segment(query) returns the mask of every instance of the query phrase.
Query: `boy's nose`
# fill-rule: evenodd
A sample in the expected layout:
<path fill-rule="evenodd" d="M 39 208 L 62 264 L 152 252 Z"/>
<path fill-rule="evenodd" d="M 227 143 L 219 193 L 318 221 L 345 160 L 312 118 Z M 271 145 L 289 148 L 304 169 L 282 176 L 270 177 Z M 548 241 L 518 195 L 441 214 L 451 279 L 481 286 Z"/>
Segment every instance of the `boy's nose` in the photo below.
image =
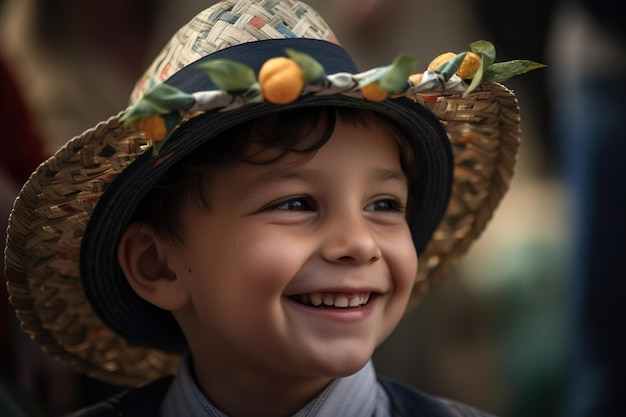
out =
<path fill-rule="evenodd" d="M 322 256 L 327 262 L 336 263 L 347 263 L 356 264 L 373 263 L 377 261 L 383 256 L 372 228 L 364 218 L 358 216 L 338 219 L 331 223 L 327 224 L 327 233 L 321 249 Z"/>

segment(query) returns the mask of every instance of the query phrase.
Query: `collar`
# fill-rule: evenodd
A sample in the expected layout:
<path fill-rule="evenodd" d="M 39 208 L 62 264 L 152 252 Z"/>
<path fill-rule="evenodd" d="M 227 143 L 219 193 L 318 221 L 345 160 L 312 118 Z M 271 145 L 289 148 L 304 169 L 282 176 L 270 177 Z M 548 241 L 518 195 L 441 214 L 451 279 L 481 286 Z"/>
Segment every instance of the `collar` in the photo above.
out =
<path fill-rule="evenodd" d="M 361 417 L 365 416 L 380 417 L 390 417 L 390 403 L 387 394 L 377 381 L 373 365 L 370 361 L 358 372 L 350 376 L 336 379 L 323 391 L 301 410 L 292 417 L 333 417 L 339 415 L 346 417 Z M 187 356 L 181 363 L 179 370 L 167 393 L 161 406 L 161 417 L 175 417 L 183 415 L 191 417 L 228 417 L 224 413 L 217 409 L 202 392 L 196 383 L 191 368 L 191 362 Z"/>

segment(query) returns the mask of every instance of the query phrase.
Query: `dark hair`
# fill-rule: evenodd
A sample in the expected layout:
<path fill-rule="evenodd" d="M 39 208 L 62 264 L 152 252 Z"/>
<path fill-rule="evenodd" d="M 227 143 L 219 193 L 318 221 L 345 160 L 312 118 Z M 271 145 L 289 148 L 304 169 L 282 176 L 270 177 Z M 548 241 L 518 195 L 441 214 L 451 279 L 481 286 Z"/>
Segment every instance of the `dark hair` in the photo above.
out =
<path fill-rule="evenodd" d="M 154 227 L 158 233 L 168 239 L 182 241 L 179 226 L 180 211 L 184 203 L 193 202 L 204 208 L 209 208 L 205 190 L 210 186 L 211 172 L 226 168 L 232 163 L 241 162 L 263 165 L 278 161 L 287 154 L 301 154 L 304 160 L 311 157 L 330 139 L 338 118 L 347 124 L 369 127 L 375 124 L 382 124 L 389 132 L 398 145 L 401 166 L 409 182 L 409 187 L 417 181 L 417 158 L 404 135 L 394 123 L 372 111 L 347 107 L 309 107 L 275 113 L 245 122 L 228 129 L 202 145 L 173 166 L 148 193 L 141 202 L 133 220 L 144 222 Z M 200 116 L 184 124 L 177 133 L 181 135 L 201 135 L 206 131 L 208 118 Z M 267 156 L 267 149 L 276 150 Z M 410 198 L 407 204 L 411 204 Z"/>

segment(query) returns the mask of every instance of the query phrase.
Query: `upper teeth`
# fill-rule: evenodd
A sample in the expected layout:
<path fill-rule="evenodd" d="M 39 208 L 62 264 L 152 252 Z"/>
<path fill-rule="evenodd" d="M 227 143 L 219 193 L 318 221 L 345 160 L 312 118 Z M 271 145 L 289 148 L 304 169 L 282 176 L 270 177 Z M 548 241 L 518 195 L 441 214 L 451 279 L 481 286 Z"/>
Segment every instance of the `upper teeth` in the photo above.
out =
<path fill-rule="evenodd" d="M 314 306 L 330 306 L 342 308 L 359 306 L 367 303 L 369 299 L 370 293 L 365 293 L 350 295 L 348 295 L 314 292 L 306 295 L 301 295 L 298 297 L 300 302 L 304 304 L 310 304 Z"/>

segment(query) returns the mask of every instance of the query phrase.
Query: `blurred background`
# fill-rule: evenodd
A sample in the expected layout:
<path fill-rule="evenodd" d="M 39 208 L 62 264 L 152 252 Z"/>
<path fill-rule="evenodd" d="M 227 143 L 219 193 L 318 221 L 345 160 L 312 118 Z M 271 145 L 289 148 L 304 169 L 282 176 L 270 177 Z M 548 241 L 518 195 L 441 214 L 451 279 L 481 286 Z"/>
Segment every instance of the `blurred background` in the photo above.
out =
<path fill-rule="evenodd" d="M 418 308 L 408 313 L 394 334 L 378 350 L 374 359 L 378 373 L 402 380 L 429 393 L 459 400 L 502 416 L 604 416 L 625 416 L 626 410 L 619 400 L 619 388 L 625 386 L 624 270 L 618 262 L 626 252 L 626 177 L 620 169 L 625 150 L 624 14 L 614 1 L 538 0 L 507 2 L 492 0 L 449 0 L 443 3 L 414 0 L 308 0 L 322 14 L 362 69 L 388 64 L 399 51 L 418 55 L 421 68 L 442 51 L 463 51 L 472 40 L 489 39 L 497 46 L 497 61 L 520 58 L 546 63 L 549 67 L 506 82 L 517 93 L 522 109 L 522 146 L 514 182 L 490 226 L 449 278 L 436 288 Z M 29 172 L 67 140 L 123 109 L 136 79 L 177 28 L 214 1 L 110 0 L 95 3 L 81 0 L 2 0 L 0 4 L 0 62 L 2 70 L 2 124 L 5 129 L 0 139 L 0 228 L 4 231 L 10 205 Z M 119 389 L 67 372 L 50 361 L 16 328 L 9 307 L 2 304 L 1 324 L 0 415 L 59 415 L 105 398 Z"/>

